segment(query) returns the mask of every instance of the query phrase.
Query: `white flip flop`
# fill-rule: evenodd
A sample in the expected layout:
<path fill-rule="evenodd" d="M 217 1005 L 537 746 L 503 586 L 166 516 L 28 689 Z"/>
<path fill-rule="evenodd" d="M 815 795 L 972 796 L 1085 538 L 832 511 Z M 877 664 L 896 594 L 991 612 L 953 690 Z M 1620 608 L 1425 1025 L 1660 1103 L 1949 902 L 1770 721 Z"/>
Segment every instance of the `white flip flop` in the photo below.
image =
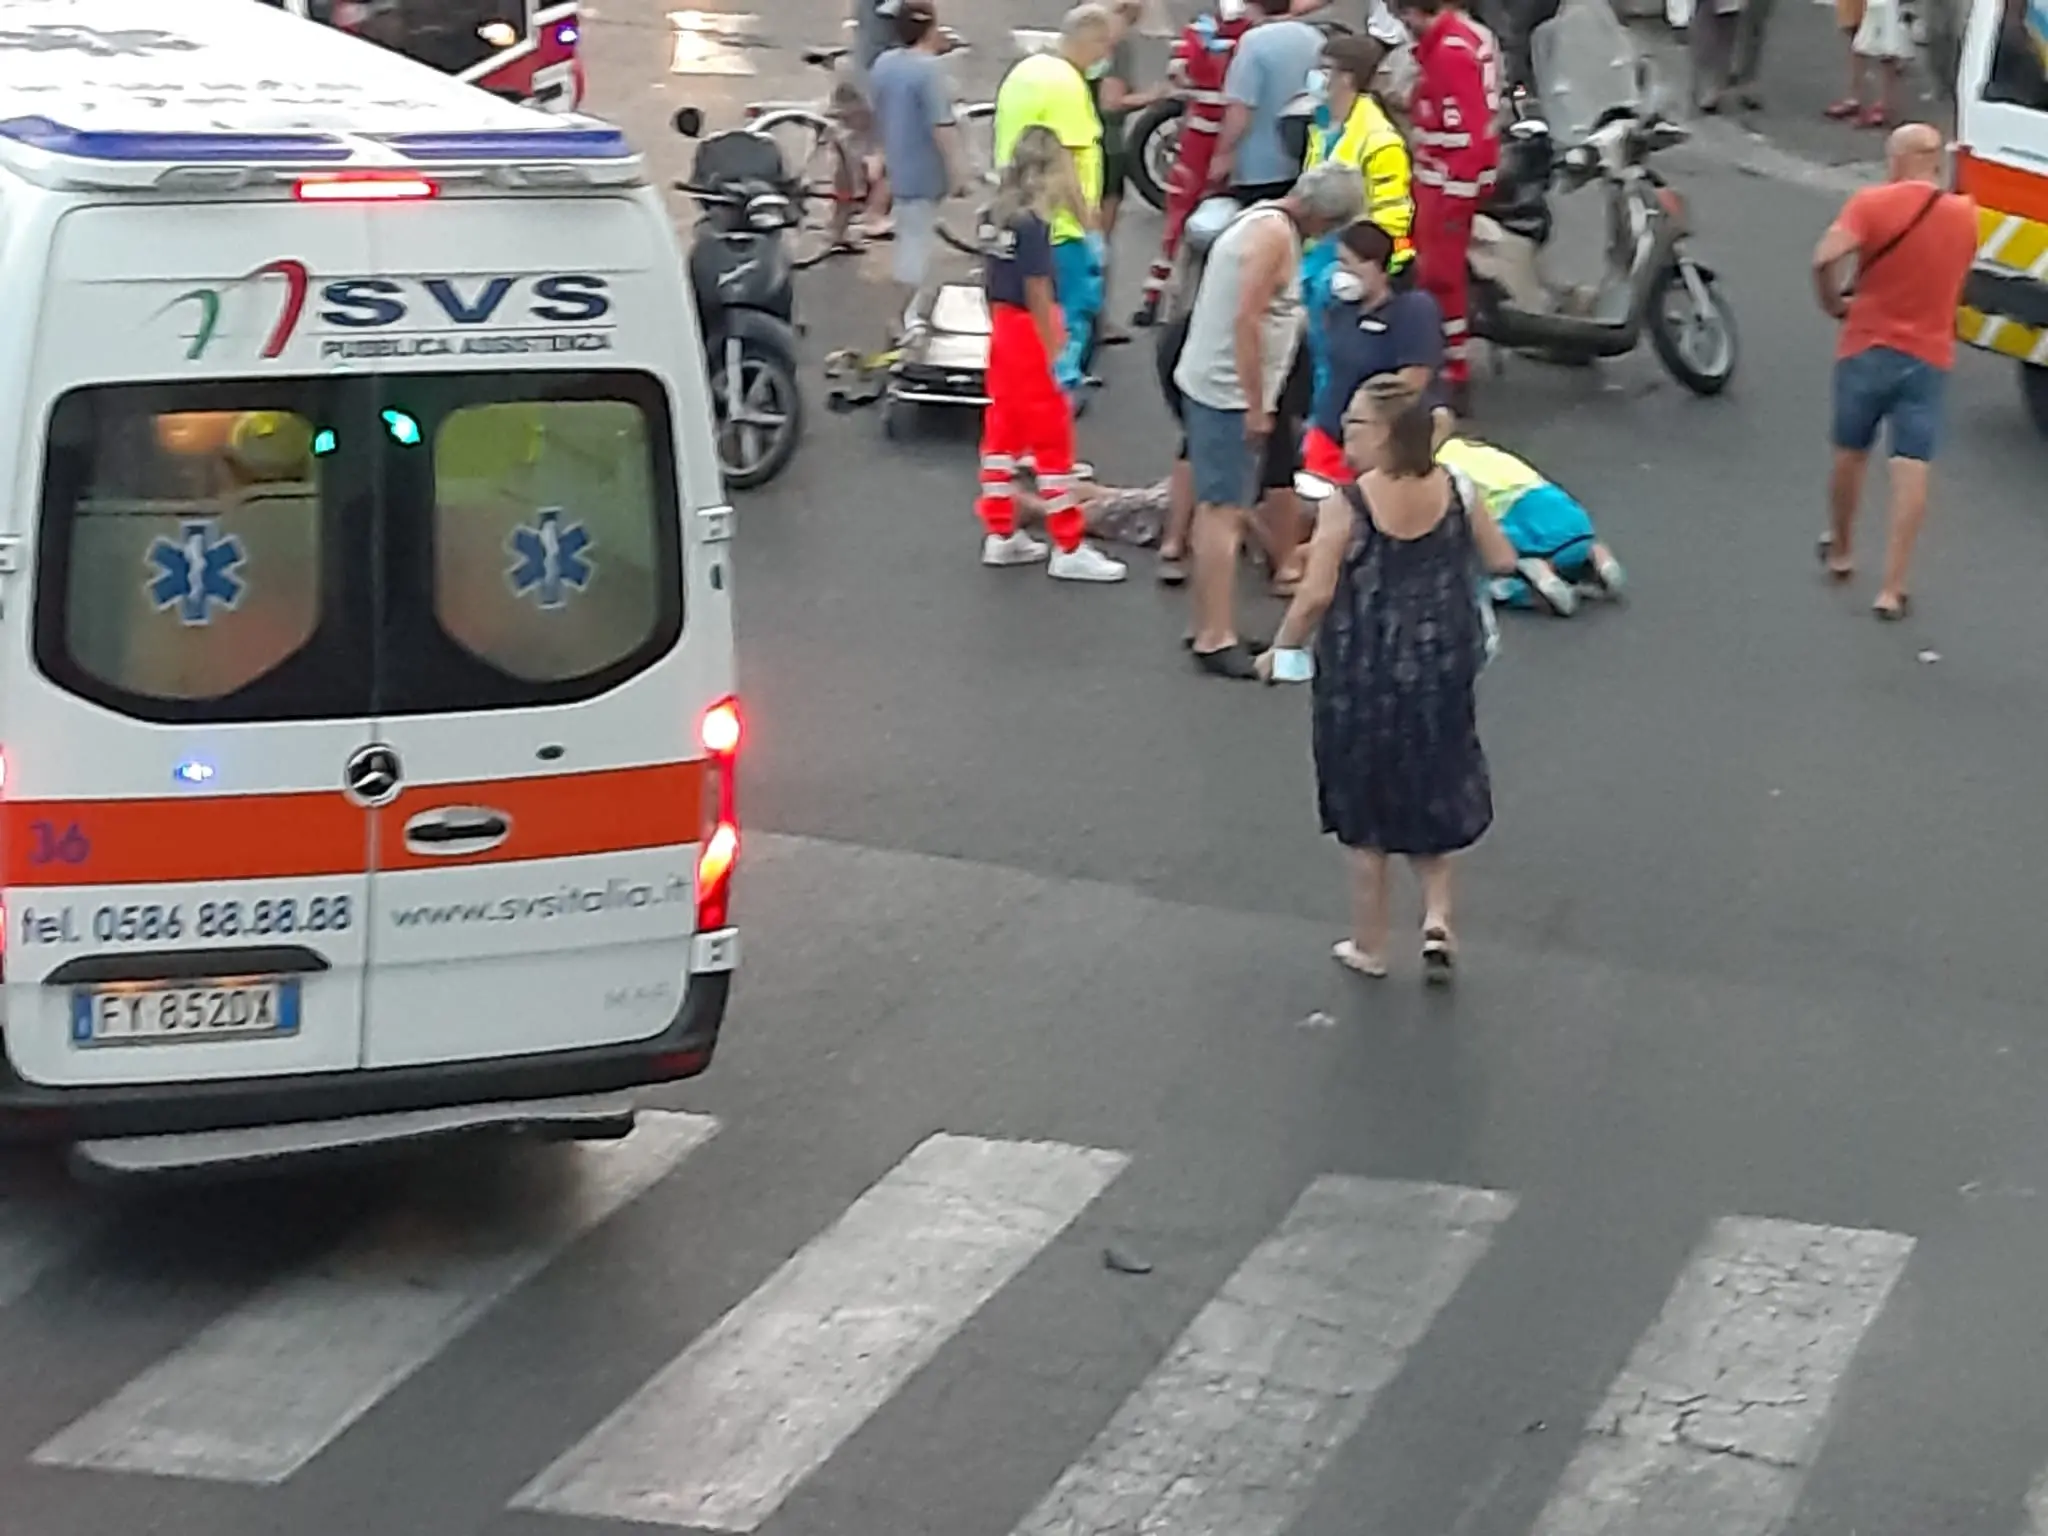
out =
<path fill-rule="evenodd" d="M 1332 949 L 1332 957 L 1337 963 L 1354 972 L 1375 979 L 1385 978 L 1389 972 L 1384 959 L 1362 952 L 1351 939 L 1347 939 L 1337 943 Z"/>

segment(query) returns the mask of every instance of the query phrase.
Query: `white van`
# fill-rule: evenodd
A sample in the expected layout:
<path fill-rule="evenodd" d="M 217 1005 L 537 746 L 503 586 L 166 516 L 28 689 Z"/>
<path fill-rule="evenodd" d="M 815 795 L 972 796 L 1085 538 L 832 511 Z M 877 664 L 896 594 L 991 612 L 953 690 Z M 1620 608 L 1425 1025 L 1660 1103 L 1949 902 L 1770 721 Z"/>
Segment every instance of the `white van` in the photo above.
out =
<path fill-rule="evenodd" d="M 699 334 L 668 212 L 628 143 L 610 126 L 513 105 L 373 45 L 247 0 L 0 0 L 0 325 L 0 688 L 0 967 L 0 1131 L 66 1140 L 86 1173 L 162 1172 L 506 1126 L 568 1136 L 623 1134 L 635 1087 L 701 1073 L 712 1055 L 738 951 L 728 909 L 737 835 L 731 565 Z"/>

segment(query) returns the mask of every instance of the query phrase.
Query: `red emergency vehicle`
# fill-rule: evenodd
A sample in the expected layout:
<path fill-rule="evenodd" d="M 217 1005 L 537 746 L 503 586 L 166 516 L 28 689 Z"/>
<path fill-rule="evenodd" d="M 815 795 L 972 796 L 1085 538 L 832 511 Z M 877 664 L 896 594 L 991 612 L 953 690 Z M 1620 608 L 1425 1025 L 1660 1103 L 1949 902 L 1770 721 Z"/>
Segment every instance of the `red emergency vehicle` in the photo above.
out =
<path fill-rule="evenodd" d="M 476 86 L 550 111 L 577 111 L 585 93 L 585 78 L 579 54 L 580 26 L 578 0 L 264 0 L 287 12 L 364 37 Z"/>

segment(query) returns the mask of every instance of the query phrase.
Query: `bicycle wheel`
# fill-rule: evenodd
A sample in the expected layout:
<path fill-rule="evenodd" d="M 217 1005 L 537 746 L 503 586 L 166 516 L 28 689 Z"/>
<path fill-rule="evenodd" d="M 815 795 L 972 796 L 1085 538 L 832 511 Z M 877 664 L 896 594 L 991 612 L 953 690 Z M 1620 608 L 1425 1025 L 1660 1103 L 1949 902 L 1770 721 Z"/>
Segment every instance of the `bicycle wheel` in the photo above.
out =
<path fill-rule="evenodd" d="M 848 229 L 864 192 L 861 173 L 833 121 L 821 114 L 792 109 L 763 115 L 752 125 L 753 130 L 774 140 L 791 175 L 802 191 L 798 226 L 789 232 L 792 265 L 800 270 L 812 267 L 844 247 Z"/>

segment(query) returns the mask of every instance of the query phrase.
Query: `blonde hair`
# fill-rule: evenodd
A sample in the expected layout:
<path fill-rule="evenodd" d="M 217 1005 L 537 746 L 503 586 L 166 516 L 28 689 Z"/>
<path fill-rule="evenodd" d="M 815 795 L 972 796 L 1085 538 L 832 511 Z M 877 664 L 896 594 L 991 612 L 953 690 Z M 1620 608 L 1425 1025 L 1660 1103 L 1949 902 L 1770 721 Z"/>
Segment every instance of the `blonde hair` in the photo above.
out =
<path fill-rule="evenodd" d="M 1085 206 L 1072 156 L 1052 129 L 1035 124 L 1023 130 L 1005 167 L 988 217 L 997 229 L 1007 228 L 1026 212 L 1050 223 L 1061 210 L 1086 223 Z"/>

